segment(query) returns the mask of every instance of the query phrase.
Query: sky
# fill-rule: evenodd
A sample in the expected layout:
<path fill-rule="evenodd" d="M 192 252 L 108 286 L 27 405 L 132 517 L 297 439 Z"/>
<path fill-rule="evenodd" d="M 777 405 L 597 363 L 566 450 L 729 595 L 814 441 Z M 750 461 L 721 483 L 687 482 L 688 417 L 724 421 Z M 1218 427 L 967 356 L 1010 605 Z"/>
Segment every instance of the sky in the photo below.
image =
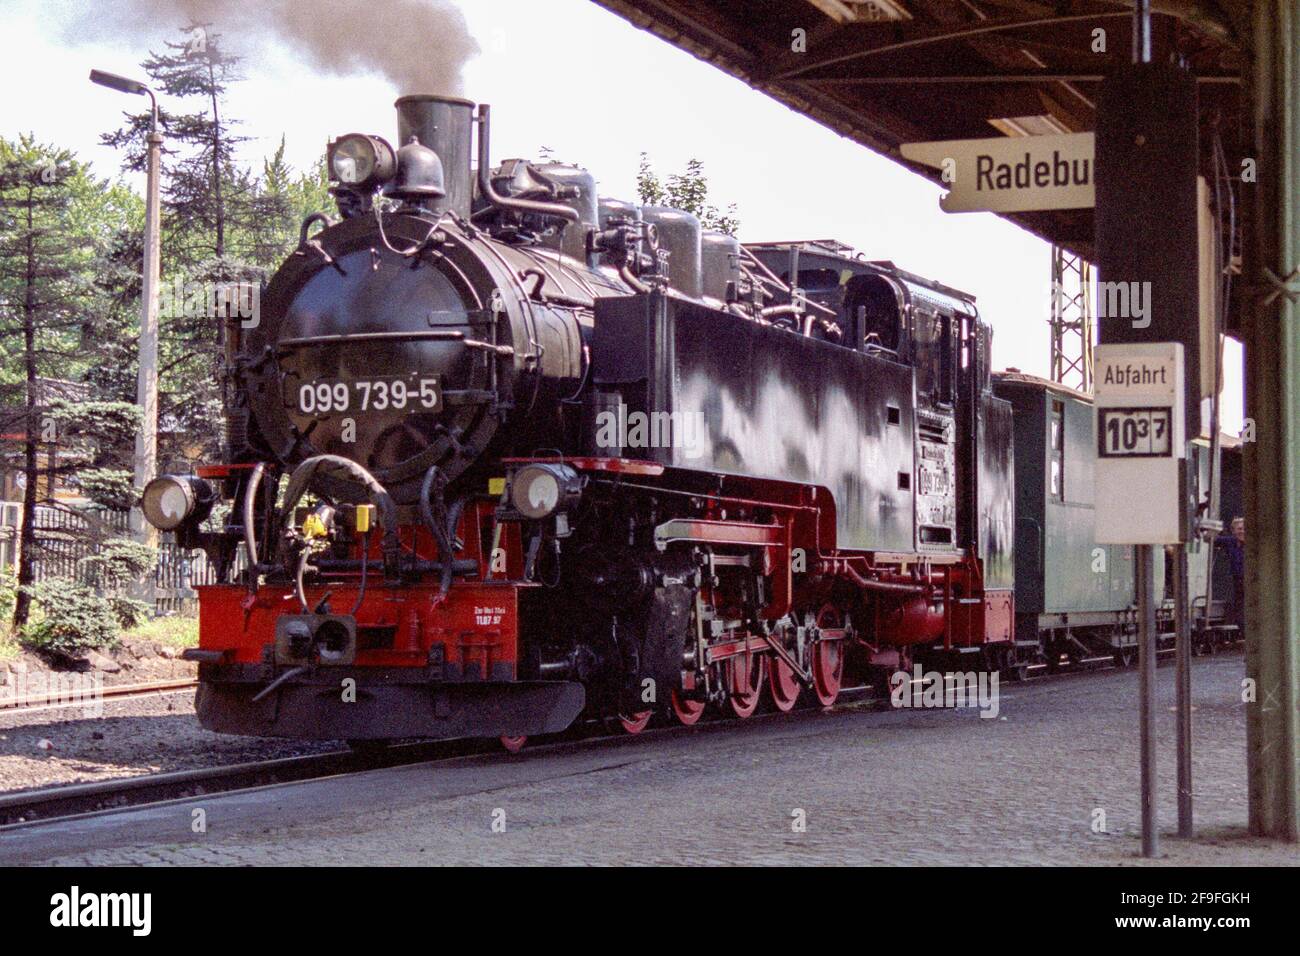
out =
<path fill-rule="evenodd" d="M 679 171 L 691 157 L 703 161 L 714 205 L 737 204 L 742 241 L 832 238 L 848 243 L 872 259 L 890 259 L 902 268 L 974 294 L 982 317 L 994 328 L 994 365 L 1047 376 L 1049 364 L 1050 249 L 1047 243 L 989 213 L 942 213 L 940 187 L 803 116 L 586 0 L 456 0 L 482 52 L 464 69 L 461 96 L 493 105 L 493 158 L 534 157 L 546 146 L 556 159 L 581 165 L 595 174 L 604 195 L 635 199 L 635 176 L 643 150 L 661 174 Z M 73 149 L 103 176 L 116 175 L 119 156 L 98 144 L 98 135 L 119 125 L 123 109 L 139 110 L 138 102 L 87 82 L 90 67 L 137 77 L 147 49 L 178 38 L 181 23 L 159 18 L 156 34 L 121 39 L 102 26 L 114 14 L 115 0 L 0 0 L 6 56 L 0 59 L 0 136 L 33 131 L 40 139 Z M 370 132 L 396 139 L 393 101 L 400 91 L 379 74 L 329 75 L 307 65 L 297 50 L 237 30 L 224 35 L 224 49 L 244 55 L 243 80 L 230 86 L 225 111 L 241 121 L 241 159 L 258 164 L 285 137 L 287 159 L 300 170 L 313 163 L 329 139 L 348 132 Z M 1240 351 L 1230 340 L 1226 358 L 1225 429 L 1236 432 L 1240 418 Z"/>

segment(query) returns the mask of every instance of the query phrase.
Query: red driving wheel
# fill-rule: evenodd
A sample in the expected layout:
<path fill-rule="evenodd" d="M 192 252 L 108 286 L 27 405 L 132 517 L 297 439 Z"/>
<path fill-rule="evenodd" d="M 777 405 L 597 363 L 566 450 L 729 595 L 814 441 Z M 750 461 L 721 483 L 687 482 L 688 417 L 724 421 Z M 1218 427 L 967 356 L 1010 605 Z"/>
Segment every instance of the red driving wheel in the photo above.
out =
<path fill-rule="evenodd" d="M 752 652 L 747 654 L 739 654 L 729 660 L 726 666 L 728 694 L 728 703 L 732 711 L 738 718 L 748 718 L 756 711 L 760 700 L 766 672 L 766 654 Z"/>
<path fill-rule="evenodd" d="M 800 684 L 794 670 L 778 656 L 773 653 L 769 666 L 769 692 L 774 706 L 779 712 L 786 713 L 795 708 L 800 692 Z"/>
<path fill-rule="evenodd" d="M 504 749 L 512 754 L 520 752 L 523 748 L 527 740 L 527 736 L 513 736 L 501 735 L 500 741 Z"/>
<path fill-rule="evenodd" d="M 817 640 L 813 646 L 812 661 L 813 693 L 821 707 L 829 707 L 833 705 L 840 691 L 844 664 L 842 640 Z M 820 629 L 840 629 L 843 625 L 839 611 L 832 605 L 826 604 L 817 615 L 816 626 Z"/>
<path fill-rule="evenodd" d="M 618 720 L 625 732 L 629 734 L 638 734 L 644 730 L 648 725 L 652 716 L 653 711 L 647 710 L 629 716 L 619 715 Z"/>
<path fill-rule="evenodd" d="M 671 692 L 671 708 L 674 716 L 679 723 L 686 726 L 694 725 L 700 720 L 705 708 L 705 702 L 683 697 L 676 689 Z"/>

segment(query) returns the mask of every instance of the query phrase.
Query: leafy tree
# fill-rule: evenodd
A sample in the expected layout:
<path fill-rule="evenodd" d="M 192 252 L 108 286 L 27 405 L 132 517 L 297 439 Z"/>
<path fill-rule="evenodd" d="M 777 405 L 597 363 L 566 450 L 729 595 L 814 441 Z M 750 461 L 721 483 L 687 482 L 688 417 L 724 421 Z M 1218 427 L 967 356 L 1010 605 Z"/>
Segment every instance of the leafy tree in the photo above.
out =
<path fill-rule="evenodd" d="M 134 403 L 136 398 L 144 215 L 144 200 L 119 181 L 85 197 L 80 204 L 87 210 L 86 221 L 73 226 L 77 233 L 92 235 L 99 251 L 95 271 L 95 284 L 99 292 L 98 306 L 88 319 L 82 338 L 93 344 L 97 359 L 86 371 L 84 379 L 91 387 L 93 397 L 99 400 Z"/>
<path fill-rule="evenodd" d="M 94 587 L 104 598 L 120 626 L 127 628 L 135 626 L 148 615 L 150 609 L 145 602 L 129 597 L 128 591 L 139 584 L 144 577 L 153 570 L 157 563 L 157 552 L 152 548 L 127 538 L 114 538 L 105 541 L 96 551 L 79 562 L 78 572 L 86 584 Z"/>
<path fill-rule="evenodd" d="M 705 228 L 735 236 L 739 228 L 736 205 L 730 203 L 724 213 L 708 201 L 709 188 L 702 161 L 691 158 L 683 172 L 669 175 L 665 181 L 660 180 L 647 155 L 643 151 L 637 177 L 637 187 L 641 203 L 645 205 L 666 205 L 689 212 L 698 217 Z"/>
<path fill-rule="evenodd" d="M 648 153 L 642 152 L 640 156 L 640 161 L 637 178 L 637 186 L 640 202 L 644 205 L 663 205 L 667 201 L 666 192 L 648 157 Z"/>
<path fill-rule="evenodd" d="M 133 470 L 122 468 L 109 468 L 91 467 L 78 472 L 73 482 L 87 498 L 112 510 L 124 511 L 131 508 L 135 498 Z"/>
<path fill-rule="evenodd" d="M 95 503 L 118 511 L 132 504 L 131 462 L 139 411 L 135 404 L 144 223 L 143 200 L 125 185 L 98 179 L 68 152 L 24 137 L 15 142 L 0 139 L 0 432 L 16 438 L 25 476 L 20 568 L 12 597 L 15 625 L 27 623 L 33 603 L 65 586 L 96 586 L 105 605 L 123 624 L 144 610 L 108 581 L 106 567 L 116 566 L 108 524 L 83 511 L 96 549 L 72 581 L 33 586 L 40 545 L 35 533 L 37 506 L 71 508 L 49 493 L 57 478 Z M 192 104 L 192 111 L 160 112 L 165 139 L 163 162 L 163 309 L 160 319 L 160 460 L 215 455 L 219 449 L 221 352 L 225 324 L 205 305 L 215 286 L 232 280 L 257 284 L 296 247 L 300 222 L 310 213 L 333 210 L 323 155 L 310 169 L 299 172 L 286 162 L 284 139 L 256 172 L 237 163 L 235 150 L 243 140 L 222 106 L 228 84 L 237 80 L 238 58 L 225 53 L 207 28 L 189 27 L 182 42 L 166 43 L 162 53 L 151 53 L 144 66 L 164 102 Z M 145 166 L 149 114 L 128 115 L 122 128 L 101 138 L 124 152 L 123 168 L 140 172 Z M 51 596 L 43 620 L 58 618 L 57 601 Z M 61 457 L 53 462 L 45 452 L 56 437 Z M 40 632 L 48 637 L 62 626 L 55 621 Z"/>
<path fill-rule="evenodd" d="M 134 438 L 139 426 L 139 407 L 132 402 L 91 400 L 52 399 L 46 407 L 42 420 L 59 436 L 60 443 L 76 458 L 73 462 L 56 468 L 55 473 L 63 475 L 91 501 L 111 510 L 127 510 L 134 501 L 133 472 Z"/>

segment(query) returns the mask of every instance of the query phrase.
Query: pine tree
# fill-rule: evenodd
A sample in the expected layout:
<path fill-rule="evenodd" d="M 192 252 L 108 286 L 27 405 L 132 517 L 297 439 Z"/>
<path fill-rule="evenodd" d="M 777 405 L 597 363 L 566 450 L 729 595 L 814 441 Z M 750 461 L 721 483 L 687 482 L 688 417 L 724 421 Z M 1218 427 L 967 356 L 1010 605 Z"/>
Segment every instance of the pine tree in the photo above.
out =
<path fill-rule="evenodd" d="M 88 366 L 85 336 L 99 296 L 93 278 L 100 258 L 90 223 L 107 184 L 95 181 L 68 151 L 39 143 L 25 135 L 16 144 L 0 139 L 0 344 L 0 398 L 3 402 L 3 431 L 21 436 L 24 488 L 17 598 L 13 618 L 16 628 L 27 623 L 38 555 L 35 525 L 37 506 L 53 503 L 53 483 L 85 466 L 112 466 L 115 451 L 134 428 L 133 405 L 109 402 L 89 406 L 83 401 L 68 401 L 66 392 L 78 390 L 71 385 Z M 117 422 L 118 430 L 101 442 L 86 431 L 102 428 L 105 422 Z M 41 452 L 57 443 L 70 454 L 56 463 Z"/>
<path fill-rule="evenodd" d="M 276 152 L 263 162 L 263 172 L 257 187 L 257 198 L 261 211 L 262 232 L 258 236 L 257 261 L 269 272 L 278 267 L 297 246 L 301 224 L 307 216 L 319 212 L 328 214 L 336 208 L 331 194 L 323 155 L 310 170 L 297 175 L 285 158 L 286 143 L 283 135 Z"/>
<path fill-rule="evenodd" d="M 248 187 L 238 173 L 234 149 L 248 138 L 234 133 L 236 122 L 223 115 L 222 102 L 229 83 L 239 80 L 238 65 L 240 58 L 220 50 L 221 35 L 209 32 L 207 24 L 192 24 L 181 31 L 185 38 L 179 42 L 165 41 L 166 53 L 151 53 L 142 65 L 161 101 L 197 101 L 198 111 L 177 114 L 160 107 L 159 121 L 164 140 L 162 195 L 164 210 L 164 244 L 172 261 L 188 265 L 241 254 L 235 228 L 247 221 Z M 103 144 L 125 150 L 124 169 L 143 172 L 147 158 L 146 141 L 150 126 L 150 113 L 128 114 L 124 127 L 100 137 Z"/>
<path fill-rule="evenodd" d="M 220 442 L 220 383 L 225 322 L 208 307 L 218 289 L 234 284 L 259 286 L 265 274 L 264 264 L 275 243 L 272 231 L 280 209 L 265 202 L 257 177 L 237 164 L 235 149 L 248 138 L 235 133 L 237 122 L 224 114 L 223 100 L 229 84 L 239 80 L 238 57 L 221 50 L 220 37 L 205 24 L 189 24 L 179 42 L 166 41 L 164 53 L 152 52 L 142 65 L 163 101 L 194 102 L 194 112 L 172 112 L 160 108 L 159 120 L 164 136 L 162 183 L 163 298 L 160 310 L 159 461 L 216 456 Z M 124 127 L 101 137 L 101 142 L 124 150 L 124 169 L 139 171 L 145 167 L 149 114 L 128 115 Z"/>

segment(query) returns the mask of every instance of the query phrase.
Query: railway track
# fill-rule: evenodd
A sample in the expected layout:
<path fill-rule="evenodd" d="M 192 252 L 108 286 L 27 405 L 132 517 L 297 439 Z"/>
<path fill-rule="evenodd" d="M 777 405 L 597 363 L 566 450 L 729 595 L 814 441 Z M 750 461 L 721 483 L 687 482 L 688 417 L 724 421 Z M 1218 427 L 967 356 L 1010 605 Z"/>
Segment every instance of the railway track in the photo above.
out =
<path fill-rule="evenodd" d="M 83 784 L 62 785 L 0 796 L 0 832 L 17 827 L 183 799 L 399 765 L 443 759 L 500 749 L 495 741 L 474 741 L 398 744 L 376 753 L 342 750 L 199 769 L 151 774 Z"/>
<path fill-rule="evenodd" d="M 0 714 L 25 714 L 71 708 L 84 708 L 90 702 L 112 700 L 116 701 L 138 699 L 197 689 L 198 683 L 197 678 L 178 678 L 131 685 L 104 685 L 92 690 L 78 688 L 57 690 L 48 693 L 12 700 L 0 698 Z"/>
<path fill-rule="evenodd" d="M 506 756 L 499 741 L 490 739 L 401 743 L 380 749 L 350 749 L 200 769 L 153 774 L 83 784 L 63 785 L 0 796 L 0 831 L 179 800 L 377 769 L 488 754 Z M 590 721 L 529 745 L 530 754 L 641 736 L 609 729 L 611 722 Z M 1079 661 L 1052 674 L 1044 664 L 1031 665 L 1028 681 L 1006 682 L 1008 686 L 1024 686 L 1126 669 L 1107 666 L 1111 657 L 1100 656 Z M 832 713 L 882 706 L 888 698 L 874 694 L 868 685 L 843 689 Z M 647 731 L 651 735 L 713 732 L 736 726 L 736 719 L 708 720 L 693 726 L 666 726 Z M 159 683 L 177 686 L 138 685 L 120 687 L 119 698 L 134 694 L 173 692 L 186 689 L 181 681 Z M 792 715 L 766 711 L 747 720 L 764 721 Z"/>
<path fill-rule="evenodd" d="M 64 785 L 0 795 L 0 834 L 7 830 L 184 799 L 404 765 L 441 761 L 491 753 L 508 757 L 497 739 L 472 739 L 399 743 L 380 749 L 350 749 L 200 769 L 160 773 L 81 784 Z M 609 730 L 600 721 L 590 721 L 529 745 L 528 753 L 622 739 L 629 740 L 635 735 Z M 867 687 L 845 688 L 832 710 L 847 711 L 874 703 Z M 708 733 L 735 726 L 735 720 L 719 719 L 688 727 L 661 727 L 647 732 L 653 735 L 690 732 Z M 789 716 L 781 713 L 764 713 L 750 719 L 757 721 Z"/>

